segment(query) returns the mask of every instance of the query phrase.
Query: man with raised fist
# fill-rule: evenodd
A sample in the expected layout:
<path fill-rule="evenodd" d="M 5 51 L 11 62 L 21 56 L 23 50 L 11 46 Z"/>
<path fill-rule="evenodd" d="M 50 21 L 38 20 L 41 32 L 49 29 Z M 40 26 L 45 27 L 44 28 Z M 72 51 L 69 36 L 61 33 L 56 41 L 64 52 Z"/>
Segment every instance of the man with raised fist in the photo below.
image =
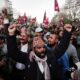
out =
<path fill-rule="evenodd" d="M 45 44 L 45 43 L 41 37 L 34 37 L 33 40 L 32 48 L 33 50 L 32 49 L 31 53 L 33 56 L 31 61 L 30 59 L 30 55 L 26 54 L 24 54 L 20 51 L 18 50 L 17 45 L 15 33 L 16 29 L 16 25 L 13 25 L 9 26 L 8 31 L 9 31 L 9 35 L 7 39 L 8 53 L 9 56 L 17 62 L 19 62 L 23 64 L 23 68 L 25 68 L 25 74 L 22 80 L 58 80 L 63 80 L 62 72 L 58 63 L 58 59 L 64 54 L 69 44 L 70 38 L 71 37 L 72 25 L 68 24 L 65 24 L 64 29 L 64 31 L 62 39 L 61 39 L 59 44 L 57 45 L 56 46 L 53 51 L 50 51 L 46 49 Z M 13 79 L 15 80 L 21 80 L 19 77 L 15 78 Z M 20 66 L 21 68 L 21 65 Z"/>

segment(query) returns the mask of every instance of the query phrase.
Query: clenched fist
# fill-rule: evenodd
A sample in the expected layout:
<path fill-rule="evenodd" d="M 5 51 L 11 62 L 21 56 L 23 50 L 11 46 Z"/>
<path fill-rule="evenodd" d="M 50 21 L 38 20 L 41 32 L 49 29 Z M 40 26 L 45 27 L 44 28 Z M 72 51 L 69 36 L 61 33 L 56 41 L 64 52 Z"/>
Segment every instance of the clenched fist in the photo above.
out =
<path fill-rule="evenodd" d="M 16 26 L 17 28 L 16 24 L 11 24 L 13 25 L 10 25 L 8 29 L 9 35 L 14 35 L 16 30 Z"/>
<path fill-rule="evenodd" d="M 65 30 L 69 32 L 73 31 L 72 30 L 72 25 L 70 24 L 65 24 L 64 27 Z"/>

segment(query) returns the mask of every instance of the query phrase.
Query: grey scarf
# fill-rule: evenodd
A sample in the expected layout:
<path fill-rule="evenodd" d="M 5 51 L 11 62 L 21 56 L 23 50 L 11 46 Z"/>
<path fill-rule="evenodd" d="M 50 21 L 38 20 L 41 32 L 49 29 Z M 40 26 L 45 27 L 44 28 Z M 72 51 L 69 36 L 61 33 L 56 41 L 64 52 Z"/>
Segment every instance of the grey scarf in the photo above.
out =
<path fill-rule="evenodd" d="M 42 73 L 44 72 L 44 76 L 45 80 L 50 80 L 50 71 L 48 65 L 46 61 L 47 60 L 47 56 L 44 56 L 46 57 L 42 59 L 37 56 L 36 55 L 32 50 L 31 54 L 35 57 L 34 58 L 37 63 L 39 68 Z"/>

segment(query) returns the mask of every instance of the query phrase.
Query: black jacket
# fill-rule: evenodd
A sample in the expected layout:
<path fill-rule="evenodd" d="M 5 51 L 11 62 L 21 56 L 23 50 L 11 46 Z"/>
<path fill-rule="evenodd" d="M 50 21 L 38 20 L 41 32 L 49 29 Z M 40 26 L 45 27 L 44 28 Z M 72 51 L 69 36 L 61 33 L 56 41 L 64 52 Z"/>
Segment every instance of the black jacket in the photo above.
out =
<path fill-rule="evenodd" d="M 38 66 L 35 60 L 31 61 L 29 59 L 29 55 L 25 54 L 24 54 L 18 50 L 16 41 L 16 37 L 14 36 L 8 36 L 7 41 L 8 52 L 9 56 L 15 60 L 16 62 L 20 62 L 26 65 L 26 69 L 25 74 L 26 80 L 44 80 L 42 77 L 41 79 L 41 75 L 39 75 L 40 73 L 38 70 Z M 50 70 L 51 80 L 63 80 L 62 72 L 58 64 L 58 63 L 57 59 L 62 56 L 65 52 L 68 46 L 70 37 L 71 35 L 71 33 L 69 33 L 66 31 L 65 31 L 62 38 L 60 42 L 51 53 L 51 51 L 47 51 L 46 49 L 47 57 L 48 57 L 47 62 Z M 52 54 L 49 54 L 50 53 Z"/>

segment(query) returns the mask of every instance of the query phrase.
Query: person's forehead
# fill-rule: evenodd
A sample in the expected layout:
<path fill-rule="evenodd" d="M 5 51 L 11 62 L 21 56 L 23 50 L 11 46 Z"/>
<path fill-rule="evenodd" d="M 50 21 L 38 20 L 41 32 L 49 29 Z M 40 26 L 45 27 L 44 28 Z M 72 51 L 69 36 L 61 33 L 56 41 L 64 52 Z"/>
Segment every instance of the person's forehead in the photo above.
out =
<path fill-rule="evenodd" d="M 58 36 L 55 34 L 50 34 L 49 38 L 50 37 L 53 37 L 51 38 Z"/>
<path fill-rule="evenodd" d="M 40 40 L 42 40 L 42 38 L 38 36 L 37 36 L 33 38 L 33 41 Z"/>
<path fill-rule="evenodd" d="M 33 42 L 33 46 L 43 46 L 45 44 L 41 37 L 34 37 Z"/>
<path fill-rule="evenodd" d="M 24 32 L 23 32 L 20 34 L 26 36 L 28 35 Z"/>
<path fill-rule="evenodd" d="M 67 26 L 71 26 L 71 24 L 67 23 L 68 24 L 64 24 Z"/>

